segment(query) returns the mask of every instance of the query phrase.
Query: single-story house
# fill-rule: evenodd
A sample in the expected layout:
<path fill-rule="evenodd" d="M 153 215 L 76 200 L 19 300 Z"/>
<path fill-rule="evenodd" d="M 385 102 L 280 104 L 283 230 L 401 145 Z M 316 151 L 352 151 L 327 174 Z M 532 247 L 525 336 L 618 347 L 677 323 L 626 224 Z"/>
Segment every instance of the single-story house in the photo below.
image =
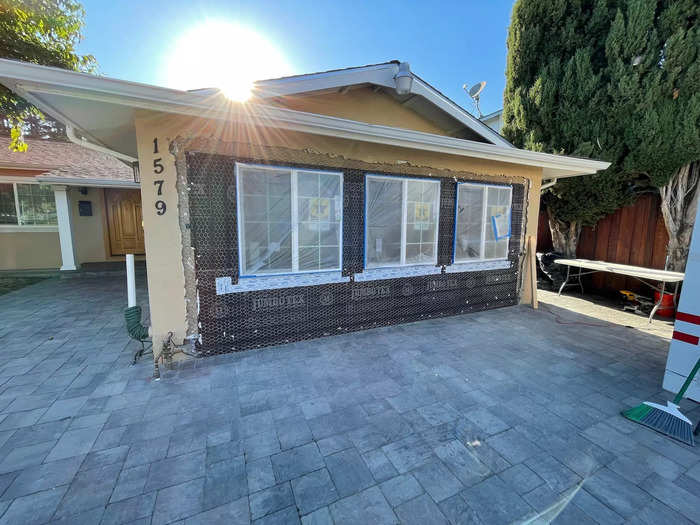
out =
<path fill-rule="evenodd" d="M 133 168 L 111 155 L 86 148 L 68 141 L 26 138 L 28 149 L 24 152 L 14 152 L 9 149 L 10 137 L 0 135 L 0 270 L 52 269 L 75 270 L 83 263 L 114 261 L 123 260 L 125 253 L 145 254 L 144 246 L 139 183 L 135 181 Z"/>
<path fill-rule="evenodd" d="M 507 306 L 530 300 L 535 291 L 528 276 L 527 241 L 536 234 L 542 180 L 590 174 L 609 166 L 606 162 L 520 150 L 397 61 L 257 82 L 251 99 L 244 103 L 230 101 L 217 88 L 186 92 L 11 61 L 0 60 L 0 82 L 59 120 L 86 145 L 138 160 L 140 176 L 151 320 L 155 349 L 171 331 L 177 342 L 193 336 L 200 351 L 209 354 L 296 341 L 373 327 Z"/>

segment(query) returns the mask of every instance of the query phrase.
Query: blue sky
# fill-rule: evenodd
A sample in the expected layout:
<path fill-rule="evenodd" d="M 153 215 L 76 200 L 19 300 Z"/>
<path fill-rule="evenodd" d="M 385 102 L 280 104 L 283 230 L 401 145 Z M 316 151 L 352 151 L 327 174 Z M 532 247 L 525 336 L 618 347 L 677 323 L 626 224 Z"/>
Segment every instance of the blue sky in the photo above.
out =
<path fill-rule="evenodd" d="M 168 63 L 179 36 L 208 19 L 226 20 L 251 29 L 268 39 L 284 56 L 294 73 L 304 73 L 381 62 L 393 59 L 409 61 L 413 71 L 471 112 L 476 111 L 460 86 L 486 80 L 488 84 L 482 96 L 482 110 L 485 114 L 500 108 L 505 80 L 506 39 L 512 0 L 439 2 L 327 1 L 240 1 L 124 0 L 107 2 L 103 0 L 82 0 L 87 14 L 81 52 L 93 54 L 98 60 L 101 73 L 113 77 L 161 85 L 168 85 Z M 245 53 L 246 49 L 229 49 L 230 53 Z"/>

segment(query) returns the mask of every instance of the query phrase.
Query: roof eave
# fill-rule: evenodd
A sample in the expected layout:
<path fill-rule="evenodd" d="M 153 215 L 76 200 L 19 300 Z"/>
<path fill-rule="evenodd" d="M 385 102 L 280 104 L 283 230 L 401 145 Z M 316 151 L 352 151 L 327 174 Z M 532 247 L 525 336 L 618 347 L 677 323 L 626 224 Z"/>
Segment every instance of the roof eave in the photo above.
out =
<path fill-rule="evenodd" d="M 131 188 L 136 189 L 140 188 L 140 183 L 132 181 L 109 179 L 86 178 L 72 177 L 48 176 L 39 175 L 39 176 L 34 177 L 37 181 L 48 184 L 53 184 L 70 186 L 91 187 L 118 188 Z"/>
<path fill-rule="evenodd" d="M 0 169 L 7 170 L 30 171 L 38 171 L 45 172 L 60 168 L 63 166 L 57 165 L 46 165 L 28 164 L 24 164 L 6 163 L 0 162 Z"/>
<path fill-rule="evenodd" d="M 248 124 L 350 139 L 455 155 L 472 157 L 542 168 L 546 177 L 565 177 L 589 174 L 609 167 L 607 162 L 554 155 L 517 149 L 510 144 L 506 147 L 410 130 L 366 123 L 339 118 L 256 104 L 241 104 L 214 97 L 121 81 L 5 60 L 0 60 L 0 79 L 42 109 L 87 133 L 85 129 L 59 110 L 45 104 L 38 94 L 49 94 L 88 100 L 130 108 L 231 121 Z"/>

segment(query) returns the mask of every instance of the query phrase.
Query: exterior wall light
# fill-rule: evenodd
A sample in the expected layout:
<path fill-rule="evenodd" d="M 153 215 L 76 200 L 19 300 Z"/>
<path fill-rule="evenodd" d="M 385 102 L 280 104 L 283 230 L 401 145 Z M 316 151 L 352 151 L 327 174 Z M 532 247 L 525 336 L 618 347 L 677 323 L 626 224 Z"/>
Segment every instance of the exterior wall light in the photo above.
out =
<path fill-rule="evenodd" d="M 413 79 L 412 75 L 410 71 L 410 67 L 409 63 L 405 62 L 401 62 L 399 65 L 398 71 L 395 77 L 396 91 L 399 95 L 405 95 L 410 93 L 412 87 Z"/>

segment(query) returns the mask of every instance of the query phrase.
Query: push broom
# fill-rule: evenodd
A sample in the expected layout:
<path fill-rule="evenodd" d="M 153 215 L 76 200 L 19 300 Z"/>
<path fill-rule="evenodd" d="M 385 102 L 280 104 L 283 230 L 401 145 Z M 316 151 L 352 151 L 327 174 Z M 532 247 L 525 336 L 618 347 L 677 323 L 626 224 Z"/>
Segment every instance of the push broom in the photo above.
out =
<path fill-rule="evenodd" d="M 679 405 L 700 367 L 700 358 L 697 362 L 678 393 L 672 401 L 667 401 L 666 406 L 649 402 L 645 402 L 635 407 L 622 411 L 622 415 L 628 419 L 646 426 L 652 429 L 694 447 L 693 429 L 691 421 L 680 412 Z"/>

